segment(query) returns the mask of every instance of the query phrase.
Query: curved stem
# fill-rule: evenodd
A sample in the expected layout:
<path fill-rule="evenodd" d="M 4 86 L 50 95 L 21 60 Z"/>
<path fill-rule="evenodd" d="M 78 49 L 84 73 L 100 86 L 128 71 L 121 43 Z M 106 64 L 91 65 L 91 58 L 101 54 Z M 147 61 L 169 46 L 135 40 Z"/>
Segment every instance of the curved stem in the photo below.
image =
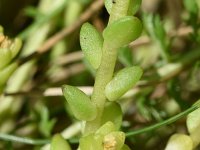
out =
<path fill-rule="evenodd" d="M 166 120 L 161 122 L 148 127 L 133 131 L 131 131 L 127 133 L 126 132 L 126 137 L 128 137 L 140 134 L 154 130 L 166 125 L 168 125 L 178 120 L 179 119 L 180 119 L 193 111 L 199 108 L 199 106 L 197 105 L 195 105 L 182 112 Z"/>

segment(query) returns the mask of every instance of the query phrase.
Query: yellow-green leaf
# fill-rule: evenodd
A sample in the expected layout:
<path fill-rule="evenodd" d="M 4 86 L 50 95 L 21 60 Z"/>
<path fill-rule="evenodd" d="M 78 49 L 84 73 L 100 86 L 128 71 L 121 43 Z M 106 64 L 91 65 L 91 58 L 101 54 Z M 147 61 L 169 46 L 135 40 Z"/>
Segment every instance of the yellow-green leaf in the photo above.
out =
<path fill-rule="evenodd" d="M 101 62 L 102 50 L 103 40 L 102 36 L 95 28 L 95 27 L 88 23 L 86 23 L 82 25 L 80 33 L 80 41 L 81 47 L 86 59 L 89 61 L 92 66 L 96 69 L 98 68 Z"/>
<path fill-rule="evenodd" d="M 113 101 L 117 100 L 119 98 L 135 85 L 139 80 L 141 77 L 143 72 L 141 68 L 137 66 L 132 66 L 134 67 L 128 67 L 121 70 L 117 73 L 114 77 L 107 85 L 105 89 L 105 93 L 108 100 Z"/>
<path fill-rule="evenodd" d="M 97 114 L 97 110 L 95 104 L 93 104 L 88 96 L 83 92 L 77 88 L 72 86 L 66 85 L 65 84 L 62 88 L 62 89 L 64 96 L 68 103 L 75 117 L 80 120 L 84 120 L 89 121 L 93 120 L 96 116 Z"/>
<path fill-rule="evenodd" d="M 187 122 L 187 128 L 189 132 L 190 133 L 191 133 L 198 129 L 198 127 L 200 124 L 200 108 L 197 109 L 189 114 L 188 113 L 186 124 Z M 200 103 L 200 100 L 198 101 L 193 105 L 199 104 L 197 103 Z"/>
<path fill-rule="evenodd" d="M 109 25 L 105 29 L 103 33 L 103 37 L 106 42 L 107 47 L 112 48 L 119 48 L 128 44 L 132 41 L 139 37 L 142 31 L 142 25 L 141 21 L 137 18 L 132 16 L 125 16 L 127 17 L 122 17 L 122 18 L 115 21 Z"/>
<path fill-rule="evenodd" d="M 166 150 L 192 150 L 193 148 L 193 144 L 192 140 L 189 136 L 182 134 L 175 134 L 171 136 L 169 140 L 165 149 Z"/>
<path fill-rule="evenodd" d="M 130 15 L 134 15 L 138 10 L 141 4 L 141 0 L 130 0 L 129 3 L 129 8 L 127 14 Z M 111 13 L 112 8 L 113 4 L 113 0 L 104 0 L 105 2 L 105 6 L 109 14 Z"/>
<path fill-rule="evenodd" d="M 51 150 L 71 150 L 71 148 L 67 141 L 59 134 L 57 134 L 53 136 L 51 143 Z"/>
<path fill-rule="evenodd" d="M 122 116 L 123 118 L 122 110 L 119 104 L 115 102 L 107 102 L 105 105 L 101 120 L 101 123 L 102 125 L 109 121 L 113 122 L 115 126 L 116 130 L 119 130 L 121 126 L 122 122 Z"/>
<path fill-rule="evenodd" d="M 91 134 L 89 135 L 88 135 L 84 137 L 83 136 L 80 140 L 80 144 L 79 146 L 80 150 L 103 150 L 103 144 L 102 146 L 103 136 L 99 134 L 94 135 L 96 134 Z"/>

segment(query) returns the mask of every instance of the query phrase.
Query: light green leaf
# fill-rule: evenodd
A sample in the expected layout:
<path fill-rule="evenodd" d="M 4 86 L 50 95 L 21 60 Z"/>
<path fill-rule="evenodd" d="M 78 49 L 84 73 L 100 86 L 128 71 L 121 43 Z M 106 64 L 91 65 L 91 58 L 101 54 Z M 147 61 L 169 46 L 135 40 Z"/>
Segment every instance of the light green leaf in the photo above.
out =
<path fill-rule="evenodd" d="M 200 124 L 199 124 L 196 129 L 197 130 L 192 131 L 190 134 L 190 136 L 193 142 L 193 148 L 194 148 L 200 144 L 200 135 L 199 137 L 200 133 L 200 129 L 199 131 L 200 127 Z"/>
<path fill-rule="evenodd" d="M 10 50 L 11 49 L 4 48 L 0 48 L 0 70 L 4 68 L 5 66 L 9 64 L 12 59 L 12 54 Z"/>
<path fill-rule="evenodd" d="M 100 134 L 104 136 L 110 133 L 111 132 L 116 131 L 116 128 L 113 122 L 109 121 L 107 122 L 98 129 L 95 134 Z"/>
<path fill-rule="evenodd" d="M 119 98 L 135 85 L 140 79 L 142 75 L 143 72 L 141 68 L 137 66 L 132 66 L 134 67 L 128 67 L 121 70 L 117 73 L 114 77 L 107 85 L 105 89 L 105 93 L 108 100 L 113 101 L 117 100 Z"/>
<path fill-rule="evenodd" d="M 166 150 L 192 150 L 193 148 L 193 144 L 192 140 L 189 136 L 182 134 L 175 134 L 171 136 L 169 140 L 165 149 Z"/>
<path fill-rule="evenodd" d="M 142 0 L 130 0 L 129 8 L 128 13 L 130 15 L 135 15 L 138 10 L 139 10 Z"/>
<path fill-rule="evenodd" d="M 11 64 L 2 70 L 0 72 L 0 86 L 4 86 L 2 85 L 6 84 L 7 81 L 15 70 L 16 70 L 18 66 L 17 63 L 13 63 Z"/>
<path fill-rule="evenodd" d="M 121 150 L 132 150 L 125 144 L 124 144 Z"/>
<path fill-rule="evenodd" d="M 104 148 L 105 150 L 109 149 L 108 150 L 110 149 L 115 150 L 119 150 L 123 147 L 125 139 L 125 134 L 124 132 L 116 131 L 114 132 L 112 132 L 108 134 L 105 136 L 103 142 Z"/>
<path fill-rule="evenodd" d="M 96 117 L 97 113 L 96 105 L 91 102 L 89 97 L 83 92 L 77 88 L 72 86 L 66 85 L 65 84 L 62 88 L 64 96 L 66 99 L 75 117 L 80 120 L 84 120 L 89 121 L 93 120 Z"/>
<path fill-rule="evenodd" d="M 109 121 L 113 122 L 116 128 L 116 130 L 119 130 L 121 126 L 122 122 L 122 110 L 119 104 L 115 102 L 107 102 L 105 105 L 101 120 L 103 121 L 101 123 L 102 125 Z"/>
<path fill-rule="evenodd" d="M 115 21 L 111 24 L 106 27 L 103 33 L 104 40 L 108 43 L 106 43 L 109 48 L 119 48 L 128 44 L 132 41 L 139 37 L 142 31 L 142 24 L 140 20 L 138 18 L 130 16 L 125 16 L 127 17 L 124 17 Z"/>
<path fill-rule="evenodd" d="M 82 50 L 86 58 L 91 64 L 96 70 L 99 66 L 101 62 L 102 51 L 103 39 L 99 32 L 95 29 L 95 27 L 88 23 L 86 23 L 82 25 L 80 33 L 80 42 Z"/>
<path fill-rule="evenodd" d="M 129 4 L 129 8 L 127 14 L 130 15 L 130 16 L 135 14 L 138 10 L 141 4 L 141 0 L 130 0 Z M 105 2 L 105 6 L 109 14 L 111 13 L 112 8 L 113 4 L 113 0 L 104 0 Z"/>
<path fill-rule="evenodd" d="M 12 41 L 10 39 L 6 39 L 4 35 L 0 35 L 0 70 L 10 63 L 13 58 L 17 55 L 22 45 L 22 43 L 20 39 L 16 38 Z"/>
<path fill-rule="evenodd" d="M 187 128 L 189 132 L 189 133 L 196 132 L 194 131 L 198 130 L 198 126 L 200 126 L 200 116 L 199 118 L 200 114 L 200 108 L 197 109 L 189 114 L 188 113 L 186 124 L 187 124 Z M 194 105 L 198 104 L 199 102 L 200 104 L 200 100 L 198 100 Z"/>
<path fill-rule="evenodd" d="M 12 54 L 12 58 L 13 58 L 18 54 L 20 50 L 22 45 L 22 41 L 18 38 L 15 38 L 11 46 L 10 47 L 11 52 Z"/>
<path fill-rule="evenodd" d="M 59 134 L 57 134 L 53 136 L 51 143 L 51 150 L 71 150 L 71 148 L 67 141 Z"/>
<path fill-rule="evenodd" d="M 111 12 L 112 7 L 113 3 L 113 0 L 104 0 L 105 5 L 105 9 L 106 8 L 108 13 L 110 14 Z"/>
<path fill-rule="evenodd" d="M 98 134 L 91 134 L 89 135 L 88 135 L 84 137 L 83 136 L 80 140 L 80 144 L 79 146 L 80 150 L 103 150 L 102 142 L 103 140 L 103 136 Z"/>

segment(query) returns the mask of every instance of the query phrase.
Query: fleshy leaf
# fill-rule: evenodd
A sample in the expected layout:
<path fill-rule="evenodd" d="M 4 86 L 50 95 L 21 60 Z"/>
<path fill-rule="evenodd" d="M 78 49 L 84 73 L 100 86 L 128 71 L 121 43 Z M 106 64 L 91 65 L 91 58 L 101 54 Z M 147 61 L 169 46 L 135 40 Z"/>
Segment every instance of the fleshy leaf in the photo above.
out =
<path fill-rule="evenodd" d="M 5 68 L 1 70 L 0 71 L 0 86 L 4 86 L 2 85 L 6 84 L 7 81 L 15 70 L 16 70 L 18 66 L 17 63 L 13 63 L 11 64 Z"/>
<path fill-rule="evenodd" d="M 12 54 L 12 58 L 13 58 L 18 54 L 20 49 L 22 45 L 22 41 L 18 38 L 15 38 L 11 46 L 10 47 L 11 52 Z"/>
<path fill-rule="evenodd" d="M 51 143 L 51 150 L 71 150 L 70 146 L 66 140 L 59 134 L 57 134 L 53 136 Z"/>
<path fill-rule="evenodd" d="M 113 122 L 117 130 L 119 130 L 121 126 L 122 122 L 122 114 L 123 116 L 121 108 L 119 104 L 115 102 L 107 102 L 105 105 L 104 110 L 102 116 L 102 123 L 101 123 L 102 125 L 109 121 Z"/>
<path fill-rule="evenodd" d="M 103 143 L 104 147 L 104 150 L 109 150 L 111 149 L 116 150 L 120 150 L 124 144 L 125 139 L 125 135 L 124 132 L 116 131 L 114 132 L 112 132 L 108 134 L 104 137 Z"/>
<path fill-rule="evenodd" d="M 99 128 L 96 132 L 96 134 L 100 134 L 104 136 L 110 133 L 111 132 L 116 131 L 116 128 L 114 124 L 112 123 L 114 122 L 109 121 L 107 122 Z"/>
<path fill-rule="evenodd" d="M 97 115 L 97 111 L 96 107 L 91 101 L 89 97 L 83 92 L 77 88 L 72 86 L 66 85 L 64 85 L 62 89 L 63 91 L 64 96 L 66 99 L 75 117 L 80 120 L 84 120 L 89 121 L 93 120 L 96 116 Z"/>
<path fill-rule="evenodd" d="M 95 27 L 88 23 L 86 23 L 82 25 L 80 33 L 80 42 L 82 50 L 86 58 L 91 64 L 96 70 L 99 66 L 101 62 L 102 51 L 103 39 L 99 32 L 95 29 Z"/>
<path fill-rule="evenodd" d="M 199 118 L 200 114 L 200 108 L 197 109 L 189 114 L 188 113 L 186 124 L 187 122 L 187 128 L 190 134 L 193 132 L 195 132 L 195 130 L 199 130 L 198 126 L 200 126 L 200 116 Z M 198 101 L 193 105 L 199 104 L 197 103 L 200 103 L 200 100 Z"/>
<path fill-rule="evenodd" d="M 108 100 L 113 101 L 117 100 L 119 98 L 135 85 L 140 79 L 143 73 L 141 68 L 137 66 L 132 66 L 134 67 L 128 67 L 121 70 L 117 73 L 114 77 L 107 85 L 105 89 L 105 93 Z"/>
<path fill-rule="evenodd" d="M 130 15 L 134 15 L 138 10 L 141 4 L 141 0 L 130 0 L 129 5 L 128 13 L 126 14 Z M 105 6 L 109 14 L 111 13 L 111 11 L 113 4 L 113 0 L 105 0 Z"/>
<path fill-rule="evenodd" d="M 130 15 L 135 15 L 135 13 L 139 10 L 142 0 L 130 0 L 129 8 L 128 13 Z"/>
<path fill-rule="evenodd" d="M 112 6 L 113 4 L 113 0 L 104 0 L 105 6 L 106 9 L 109 14 L 111 13 Z"/>
<path fill-rule="evenodd" d="M 128 44 L 132 41 L 139 37 L 142 31 L 142 25 L 141 21 L 137 18 L 132 16 L 127 16 L 113 22 L 112 24 L 108 25 L 105 29 L 103 33 L 104 40 L 110 43 L 106 43 L 109 48 L 119 48 Z"/>
<path fill-rule="evenodd" d="M 103 140 L 103 136 L 98 134 L 99 135 L 91 134 L 89 135 L 88 135 L 84 137 L 83 136 L 80 140 L 80 144 L 79 146 L 80 150 L 103 150 L 102 142 Z"/>
<path fill-rule="evenodd" d="M 18 53 L 22 45 L 22 43 L 20 39 L 16 38 L 13 40 L 11 40 L 7 37 L 2 34 L 4 33 L 0 33 L 0 70 L 7 66 L 11 61 Z"/>
<path fill-rule="evenodd" d="M 192 150 L 193 148 L 193 144 L 192 140 L 189 136 L 182 134 L 175 134 L 171 136 L 169 140 L 165 149 L 166 150 Z"/>
<path fill-rule="evenodd" d="M 193 148 L 194 148 L 200 144 L 200 135 L 199 137 L 200 133 L 200 129 L 199 131 L 200 127 L 200 124 L 199 124 L 196 129 L 197 130 L 192 131 L 190 134 L 190 136 L 193 142 Z"/>
<path fill-rule="evenodd" d="M 131 150 L 125 143 L 121 149 L 122 150 Z"/>
<path fill-rule="evenodd" d="M 6 48 L 0 48 L 0 70 L 4 68 L 5 66 L 9 64 L 12 59 L 12 54 L 10 50 Z"/>

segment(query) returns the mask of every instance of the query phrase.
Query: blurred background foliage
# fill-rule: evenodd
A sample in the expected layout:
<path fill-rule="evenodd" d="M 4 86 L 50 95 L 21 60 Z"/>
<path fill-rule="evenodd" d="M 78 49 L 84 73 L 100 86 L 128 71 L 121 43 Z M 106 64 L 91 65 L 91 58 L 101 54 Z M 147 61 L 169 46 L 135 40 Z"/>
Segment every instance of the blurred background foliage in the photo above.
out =
<path fill-rule="evenodd" d="M 109 16 L 102 4 L 101 0 L 92 8 L 89 6 L 95 1 L 89 0 L 21 0 L 16 1 L 12 0 L 0 0 L 0 25 L 4 27 L 5 35 L 22 38 L 23 46 L 20 53 L 16 59 L 23 60 L 20 66 L 7 83 L 3 93 L 0 97 L 0 133 L 8 133 L 22 137 L 26 137 L 36 139 L 49 139 L 55 134 L 59 132 L 67 139 L 69 139 L 73 149 L 77 148 L 77 140 L 80 134 L 80 123 L 74 119 L 61 93 L 60 87 L 64 84 L 68 84 L 78 86 L 88 94 L 91 94 L 95 72 L 86 60 L 84 60 L 80 50 L 79 37 L 79 32 L 81 24 L 85 21 L 90 21 L 100 32 L 105 27 Z M 125 66 L 139 65 L 144 69 L 144 74 L 140 83 L 119 101 L 123 107 L 124 116 L 122 130 L 126 132 L 131 130 L 145 127 L 154 123 L 162 121 L 190 107 L 200 96 L 200 12 L 200 0 L 143 0 L 141 8 L 137 16 L 142 19 L 144 28 L 142 36 L 125 48 L 119 51 L 119 55 L 116 70 Z M 154 131 L 127 138 L 126 142 L 132 149 L 155 150 L 163 150 L 169 138 L 174 132 L 187 133 L 185 118 L 184 118 L 171 125 L 166 126 Z M 0 149 L 49 149 L 48 145 L 38 143 L 32 144 L 26 144 L 0 140 Z M 39 55 L 30 55 L 41 51 Z M 49 38 L 54 39 L 49 42 Z"/>

